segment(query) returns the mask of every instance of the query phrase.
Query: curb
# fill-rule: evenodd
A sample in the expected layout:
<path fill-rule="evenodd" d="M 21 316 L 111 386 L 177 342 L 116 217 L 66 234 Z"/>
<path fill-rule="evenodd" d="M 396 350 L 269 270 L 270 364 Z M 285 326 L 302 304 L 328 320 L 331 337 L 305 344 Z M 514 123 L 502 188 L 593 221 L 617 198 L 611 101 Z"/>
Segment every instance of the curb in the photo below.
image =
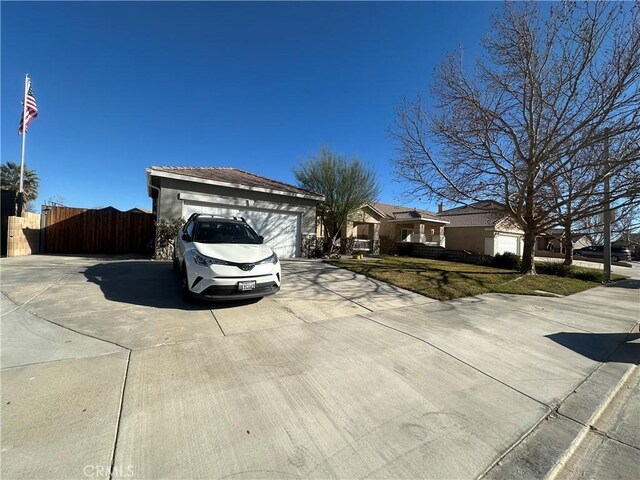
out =
<path fill-rule="evenodd" d="M 481 475 L 477 479 L 527 479 L 525 478 L 555 480 L 558 476 L 610 404 L 638 366 L 636 362 L 629 362 L 624 355 L 632 351 L 626 341 L 639 324 L 635 324 L 628 333 L 625 341 L 618 346 L 605 361 L 599 364 L 584 381 L 554 407 Z M 618 363 L 615 358 L 623 358 Z"/>
<path fill-rule="evenodd" d="M 637 367 L 636 365 L 631 365 L 602 402 L 586 423 L 582 427 L 572 443 L 545 478 L 548 480 L 555 480 L 566 464 L 571 458 L 587 435 L 592 429 L 599 418 L 607 408 L 623 386 L 625 385 L 630 377 Z"/>

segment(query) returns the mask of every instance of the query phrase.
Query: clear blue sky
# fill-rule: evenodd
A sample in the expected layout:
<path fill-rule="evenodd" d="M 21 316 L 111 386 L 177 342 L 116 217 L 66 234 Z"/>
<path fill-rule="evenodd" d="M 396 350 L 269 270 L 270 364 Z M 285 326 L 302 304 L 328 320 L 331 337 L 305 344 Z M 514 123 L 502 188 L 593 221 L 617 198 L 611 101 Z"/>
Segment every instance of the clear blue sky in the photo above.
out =
<path fill-rule="evenodd" d="M 391 161 L 395 146 L 386 133 L 400 99 L 427 91 L 434 67 L 446 52 L 463 46 L 469 63 L 479 52 L 479 42 L 489 29 L 491 14 L 501 9 L 502 3 L 462 2 L 391 3 L 182 3 L 156 2 L 20 3 L 1 2 L 2 106 L 1 118 L 2 160 L 20 162 L 20 138 L 17 134 L 25 72 L 31 75 L 39 112 L 27 135 L 26 164 L 38 172 L 41 182 L 39 203 L 61 194 L 68 206 L 86 207 L 151 208 L 145 185 L 145 168 L 152 165 L 226 166 L 239 168 L 290 183 L 296 183 L 291 168 L 325 144 L 348 156 L 357 155 L 377 169 L 383 188 L 380 200 L 396 204 L 403 187 L 393 181 Z"/>

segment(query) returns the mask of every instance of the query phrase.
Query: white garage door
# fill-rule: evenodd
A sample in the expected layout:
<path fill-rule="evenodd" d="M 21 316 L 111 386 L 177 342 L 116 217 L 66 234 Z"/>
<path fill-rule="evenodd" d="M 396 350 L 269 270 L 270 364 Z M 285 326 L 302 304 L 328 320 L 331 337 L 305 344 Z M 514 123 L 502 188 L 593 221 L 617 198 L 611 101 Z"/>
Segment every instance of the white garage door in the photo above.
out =
<path fill-rule="evenodd" d="M 183 208 L 183 216 L 186 220 L 192 213 L 203 213 L 226 217 L 243 217 L 252 228 L 260 235 L 264 237 L 264 242 L 277 253 L 279 257 L 286 258 L 295 257 L 297 250 L 298 228 L 298 215 L 271 211 L 264 211 L 213 206 L 207 204 L 192 202 L 185 202 Z"/>
<path fill-rule="evenodd" d="M 506 252 L 510 252 L 515 254 L 519 254 L 518 243 L 519 245 L 519 238 L 514 236 L 498 235 L 498 242 L 496 254 L 501 253 L 502 254 Z"/>

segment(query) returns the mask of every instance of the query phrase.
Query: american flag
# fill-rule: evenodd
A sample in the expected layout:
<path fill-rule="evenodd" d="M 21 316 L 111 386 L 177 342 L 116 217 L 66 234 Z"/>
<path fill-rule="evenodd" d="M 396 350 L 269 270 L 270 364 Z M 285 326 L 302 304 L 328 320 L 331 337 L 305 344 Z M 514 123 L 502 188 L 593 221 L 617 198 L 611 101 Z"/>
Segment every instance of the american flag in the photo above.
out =
<path fill-rule="evenodd" d="M 28 92 L 26 98 L 26 109 L 23 110 L 23 114 L 21 118 L 19 129 L 18 132 L 20 136 L 24 131 L 28 130 L 28 127 L 32 120 L 38 116 L 38 110 L 35 98 L 32 91 L 31 82 L 29 78 L 28 85 Z"/>

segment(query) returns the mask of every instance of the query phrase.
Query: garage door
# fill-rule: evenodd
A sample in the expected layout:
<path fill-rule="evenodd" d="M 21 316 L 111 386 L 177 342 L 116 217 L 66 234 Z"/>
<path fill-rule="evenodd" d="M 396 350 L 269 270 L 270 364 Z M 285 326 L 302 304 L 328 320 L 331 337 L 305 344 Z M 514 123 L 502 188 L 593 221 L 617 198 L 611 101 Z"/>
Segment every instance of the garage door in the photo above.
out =
<path fill-rule="evenodd" d="M 297 252 L 298 226 L 298 215 L 271 211 L 264 211 L 214 206 L 207 204 L 192 202 L 185 202 L 183 208 L 183 216 L 186 220 L 192 213 L 203 213 L 226 217 L 243 217 L 247 222 L 258 234 L 263 236 L 266 244 L 272 248 L 280 257 L 285 258 L 295 257 Z"/>
<path fill-rule="evenodd" d="M 519 254 L 519 248 L 518 250 L 519 242 L 519 238 L 514 236 L 498 235 L 498 242 L 497 249 L 496 253 L 501 253 L 510 252 L 515 254 Z"/>

